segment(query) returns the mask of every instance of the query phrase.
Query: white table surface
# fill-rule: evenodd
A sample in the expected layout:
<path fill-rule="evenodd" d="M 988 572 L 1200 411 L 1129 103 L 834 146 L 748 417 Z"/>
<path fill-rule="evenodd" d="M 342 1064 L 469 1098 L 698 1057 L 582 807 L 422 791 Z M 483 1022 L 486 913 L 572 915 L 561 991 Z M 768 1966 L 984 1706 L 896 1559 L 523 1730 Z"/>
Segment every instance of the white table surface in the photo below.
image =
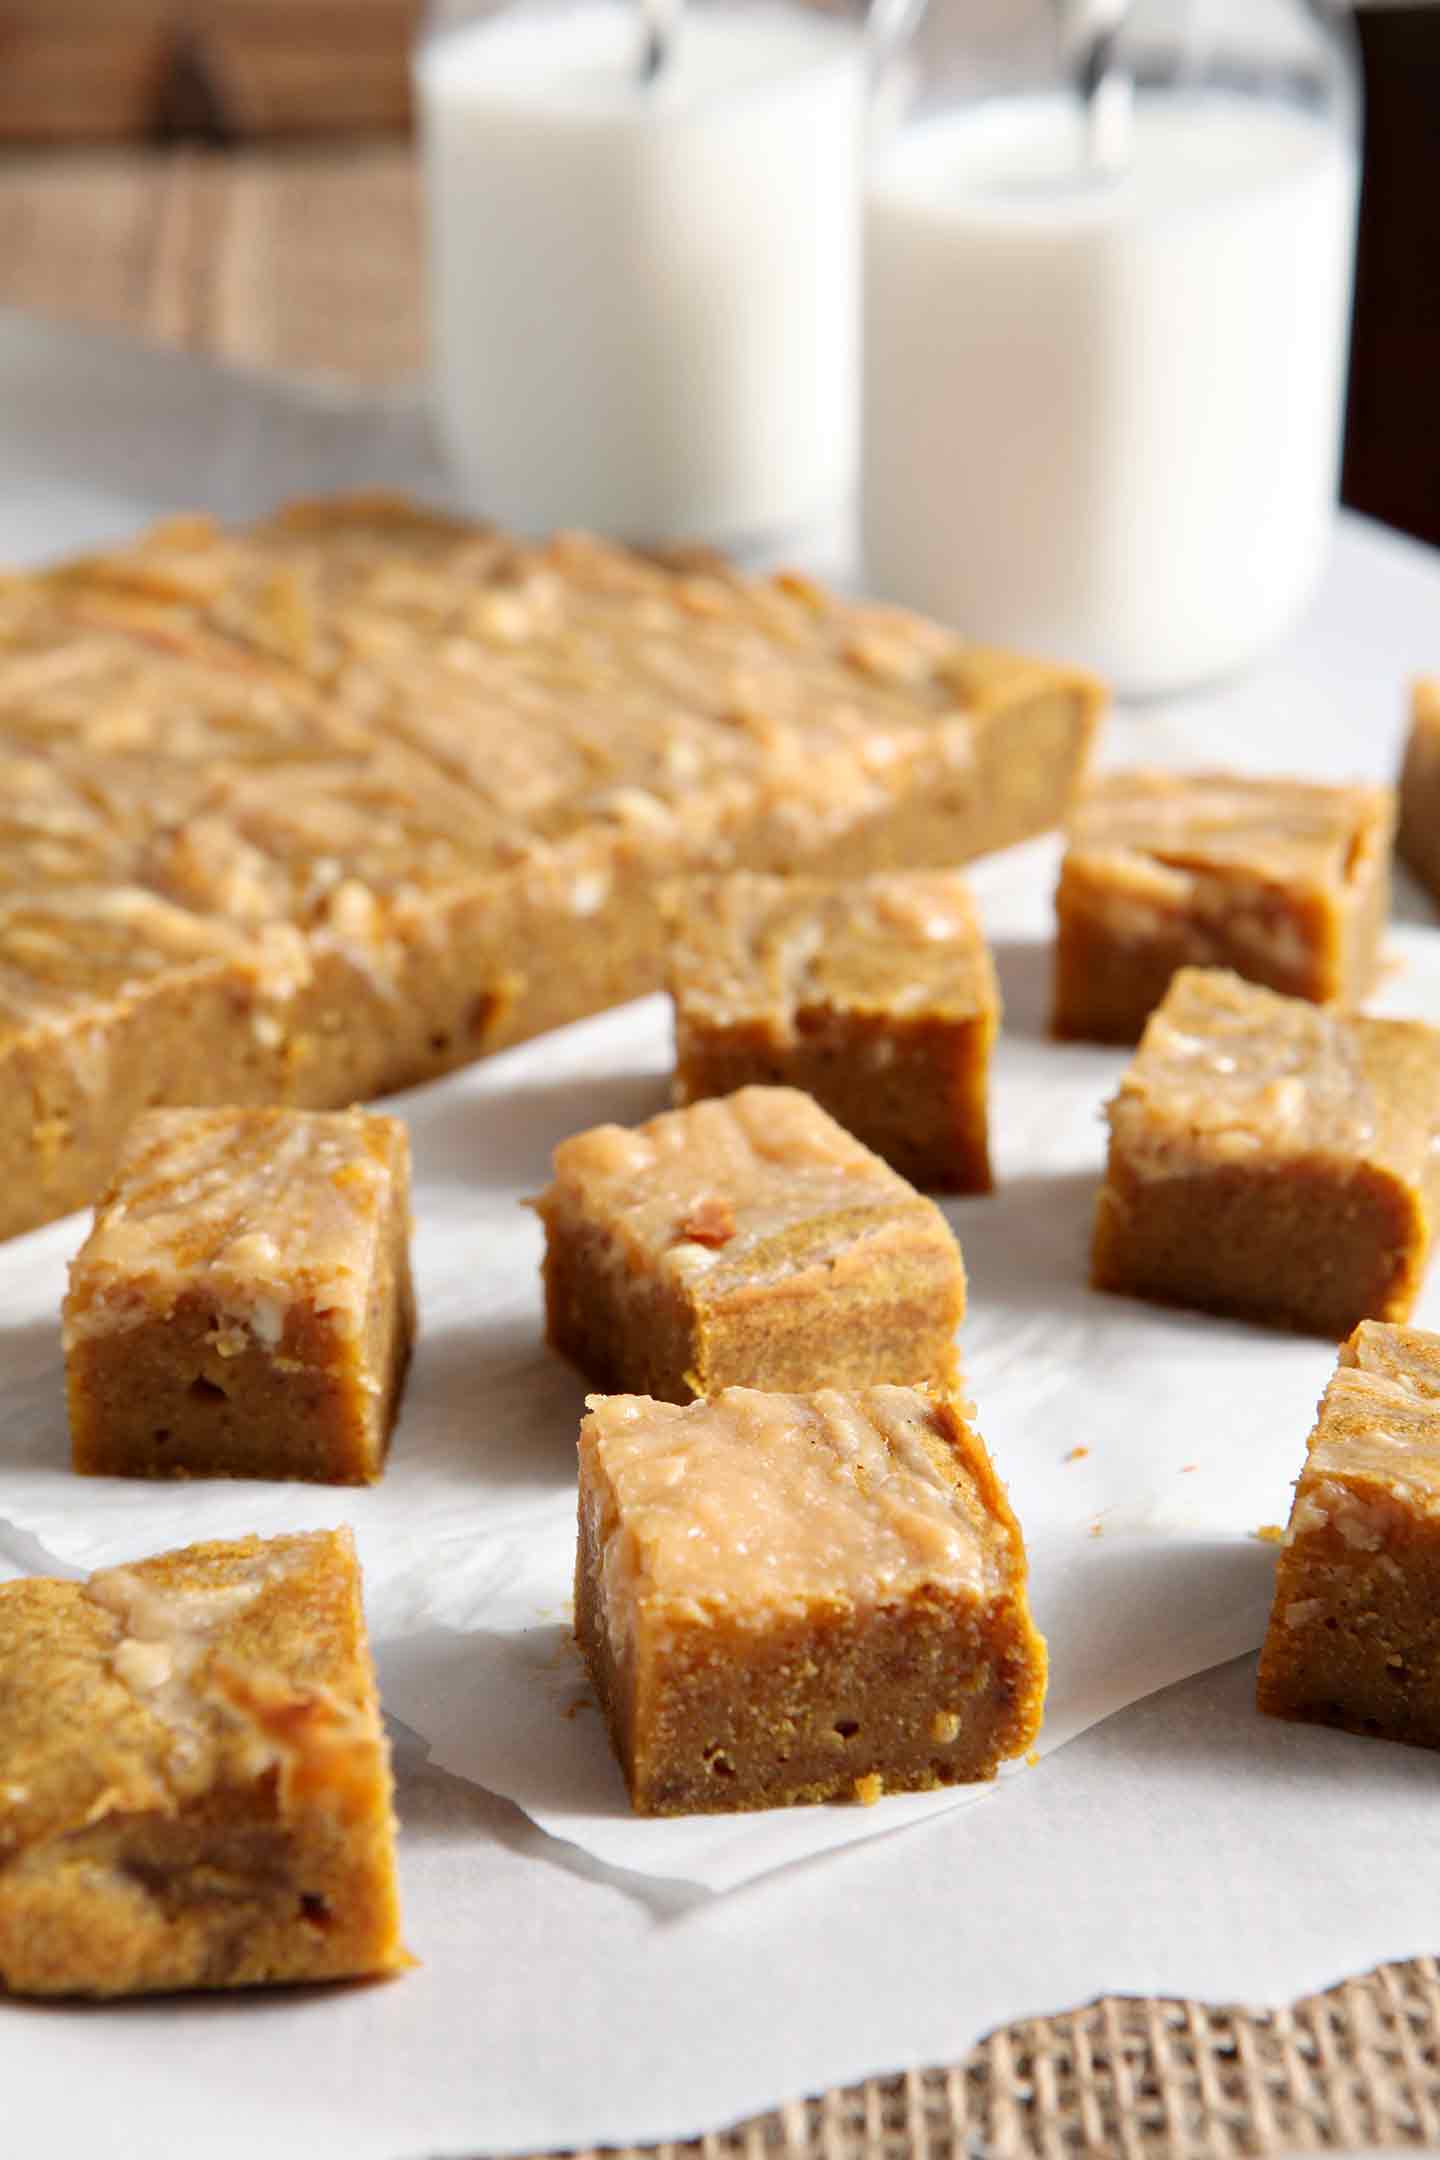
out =
<path fill-rule="evenodd" d="M 1434 1756 L 1256 1718 L 1251 1657 L 1193 1677 L 1108 1719 L 988 1802 L 772 1875 L 721 1897 L 601 1864 L 401 1739 L 402 1872 L 420 1971 L 388 1987 L 86 2010 L 0 2005 L 0 2151 L 44 2148 L 51 2159 L 271 2155 L 390 2160 L 687 2135 L 806 2091 L 961 2054 L 991 2026 L 1116 1991 L 1277 2003 L 1385 1959 L 1435 1951 Z M 14 320 L 0 323 L 0 558 L 25 559 L 128 531 L 154 508 L 208 506 L 235 515 L 297 490 L 379 483 L 436 489 L 422 426 L 407 400 L 376 407 L 268 386 Z M 1391 777 L 1399 755 L 1405 679 L 1440 664 L 1440 557 L 1348 517 L 1314 608 L 1295 638 L 1240 683 L 1115 717 L 1105 755 Z M 1038 979 L 1022 953 L 1008 959 L 1011 1014 L 1038 1005 Z M 1396 913 L 1415 925 L 1434 921 L 1418 892 L 1402 885 Z M 11 1537 L 11 1562 L 43 1568 L 44 1556 Z"/>

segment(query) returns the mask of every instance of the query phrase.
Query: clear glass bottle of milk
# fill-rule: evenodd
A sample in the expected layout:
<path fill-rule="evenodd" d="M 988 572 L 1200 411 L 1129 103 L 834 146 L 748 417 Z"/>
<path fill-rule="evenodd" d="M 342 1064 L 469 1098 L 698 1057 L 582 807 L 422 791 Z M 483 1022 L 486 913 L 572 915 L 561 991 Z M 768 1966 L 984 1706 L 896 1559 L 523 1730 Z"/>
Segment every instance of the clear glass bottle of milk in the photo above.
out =
<path fill-rule="evenodd" d="M 470 505 L 524 531 L 581 525 L 639 544 L 690 538 L 754 553 L 785 546 L 833 520 L 853 495 L 857 468 L 860 205 L 868 67 L 859 5 L 820 8 L 788 0 L 432 0 L 415 65 L 425 173 L 435 388 L 441 432 Z"/>
<path fill-rule="evenodd" d="M 1313 0 L 1024 0 L 934 0 L 911 40 L 892 51 L 877 97 L 866 201 L 862 521 L 867 580 L 880 594 L 930 611 L 979 638 L 1090 662 L 1129 694 L 1151 695 L 1227 674 L 1253 657 L 1300 615 L 1325 555 L 1336 501 L 1352 282 L 1360 93 L 1346 10 Z"/>

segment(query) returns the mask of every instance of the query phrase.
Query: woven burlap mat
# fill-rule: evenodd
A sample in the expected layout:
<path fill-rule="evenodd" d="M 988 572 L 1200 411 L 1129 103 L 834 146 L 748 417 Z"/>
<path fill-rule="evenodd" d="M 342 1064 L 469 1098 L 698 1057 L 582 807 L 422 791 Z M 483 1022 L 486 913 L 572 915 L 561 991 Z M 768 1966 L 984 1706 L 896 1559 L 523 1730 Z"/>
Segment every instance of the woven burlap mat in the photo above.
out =
<path fill-rule="evenodd" d="M 1079 2154 L 1117 2160 L 1229 2160 L 1229 2155 L 1440 2148 L 1440 1965 L 1424 1958 L 1386 1966 L 1280 2011 L 1261 2013 L 1175 2001 L 1106 1997 L 1085 2008 L 1003 2027 L 959 2063 L 828 2091 L 687 2142 L 624 2149 L 627 2160 L 851 2160 L 1067 2160 Z"/>
<path fill-rule="evenodd" d="M 971 2155 L 1013 2160 L 1082 2154 L 1132 2160 L 1194 2160 L 1293 2151 L 1440 2147 L 1440 1969 L 1428 1958 L 1388 1966 L 1282 2011 L 1259 2013 L 1180 2002 L 1106 1998 L 1084 2009 L 1004 2027 L 959 2063 L 830 2091 L 683 2144 L 642 2149 L 665 2160 L 893 2160 Z M 214 156 L 192 150 L 0 159 L 0 301 L 158 339 L 233 362 L 330 373 L 377 385 L 413 374 L 423 355 L 418 201 L 412 160 L 401 145 Z"/>

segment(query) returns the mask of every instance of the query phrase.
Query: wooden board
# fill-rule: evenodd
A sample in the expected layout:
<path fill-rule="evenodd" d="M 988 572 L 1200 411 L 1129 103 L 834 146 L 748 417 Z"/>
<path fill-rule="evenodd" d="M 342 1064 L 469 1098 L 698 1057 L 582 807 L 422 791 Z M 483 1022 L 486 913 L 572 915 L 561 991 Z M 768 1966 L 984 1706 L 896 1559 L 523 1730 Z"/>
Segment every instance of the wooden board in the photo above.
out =
<path fill-rule="evenodd" d="M 413 159 L 404 143 L 218 153 L 192 148 L 137 152 L 109 149 L 0 156 L 0 303 L 144 337 L 241 364 L 331 375 L 378 386 L 415 376 L 424 358 L 419 187 Z"/>

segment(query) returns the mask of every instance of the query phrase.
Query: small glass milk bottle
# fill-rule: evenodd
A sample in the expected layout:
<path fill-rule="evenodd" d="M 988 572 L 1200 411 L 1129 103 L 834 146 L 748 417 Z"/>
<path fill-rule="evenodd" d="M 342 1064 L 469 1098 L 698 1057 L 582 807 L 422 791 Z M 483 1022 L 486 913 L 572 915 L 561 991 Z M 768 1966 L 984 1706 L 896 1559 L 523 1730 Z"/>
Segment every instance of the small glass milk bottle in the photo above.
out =
<path fill-rule="evenodd" d="M 867 578 L 880 593 L 936 614 L 975 636 L 1091 663 L 1129 694 L 1156 694 L 1227 674 L 1261 651 L 1301 613 L 1325 555 L 1336 500 L 1352 281 L 1359 94 L 1348 16 L 1315 0 L 945 0 L 934 0 L 911 40 L 893 49 L 880 86 L 867 194 L 862 516 Z"/>
<path fill-rule="evenodd" d="M 636 543 L 692 538 L 749 552 L 783 546 L 836 514 L 854 491 L 858 408 L 859 228 L 868 57 L 859 15 L 789 0 L 513 0 L 507 5 L 438 0 L 415 57 L 429 229 L 435 384 L 441 430 L 471 506 L 527 531 L 578 524 Z"/>

